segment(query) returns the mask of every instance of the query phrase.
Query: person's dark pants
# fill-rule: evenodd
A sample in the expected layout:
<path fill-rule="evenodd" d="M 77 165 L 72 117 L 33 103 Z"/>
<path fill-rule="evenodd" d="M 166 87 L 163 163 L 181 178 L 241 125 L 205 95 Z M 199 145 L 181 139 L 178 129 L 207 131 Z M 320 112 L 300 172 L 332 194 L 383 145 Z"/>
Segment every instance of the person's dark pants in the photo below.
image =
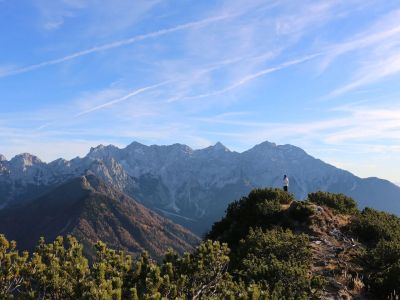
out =
<path fill-rule="evenodd" d="M 288 190 L 288 186 L 284 186 L 283 188 L 286 193 Z"/>

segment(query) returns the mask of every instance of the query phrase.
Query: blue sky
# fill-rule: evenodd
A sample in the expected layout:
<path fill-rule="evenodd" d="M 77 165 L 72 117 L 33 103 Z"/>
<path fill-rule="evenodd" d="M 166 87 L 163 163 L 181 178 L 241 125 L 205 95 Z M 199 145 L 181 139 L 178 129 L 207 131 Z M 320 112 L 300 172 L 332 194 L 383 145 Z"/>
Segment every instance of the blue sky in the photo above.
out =
<path fill-rule="evenodd" d="M 23 152 L 34 153 L 46 162 L 61 157 L 68 159 L 86 154 L 91 146 L 111 143 L 122 147 L 135 140 L 147 144 L 183 143 L 197 149 L 220 141 L 232 150 L 243 151 L 265 140 L 282 144 L 290 143 L 301 147 L 314 156 L 363 177 L 376 176 L 400 183 L 400 1 L 341 0 L 305 1 L 228 0 L 222 1 L 108 0 L 0 0 L 0 152 L 8 158 Z"/>

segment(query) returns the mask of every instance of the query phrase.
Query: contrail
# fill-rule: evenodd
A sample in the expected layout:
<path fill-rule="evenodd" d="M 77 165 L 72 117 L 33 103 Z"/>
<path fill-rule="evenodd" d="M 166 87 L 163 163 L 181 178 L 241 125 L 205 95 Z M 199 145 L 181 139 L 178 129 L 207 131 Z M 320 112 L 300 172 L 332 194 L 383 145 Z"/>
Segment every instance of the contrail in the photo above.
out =
<path fill-rule="evenodd" d="M 170 82 L 172 81 L 164 81 L 164 82 L 137 89 L 121 97 L 108 102 L 102 104 L 81 112 L 75 115 L 74 118 L 76 118 L 104 108 L 115 105 L 116 104 L 127 100 L 132 97 L 145 92 L 149 90 L 154 89 Z"/>
<path fill-rule="evenodd" d="M 225 89 L 229 90 L 233 89 L 257 78 L 273 72 L 278 71 L 282 69 L 308 61 L 316 57 L 321 55 L 323 53 L 318 53 L 310 55 L 301 58 L 289 61 L 275 67 L 268 68 L 260 71 L 256 73 L 246 76 L 237 82 Z"/>
<path fill-rule="evenodd" d="M 180 25 L 170 28 L 163 29 L 153 32 L 145 34 L 135 36 L 130 38 L 117 41 L 110 43 L 97 46 L 88 49 L 73 53 L 69 55 L 59 58 L 42 62 L 40 63 L 27 66 L 7 71 L 0 73 L 0 77 L 4 77 L 28 72 L 45 67 L 50 65 L 54 65 L 62 63 L 66 61 L 72 60 L 76 58 L 88 55 L 94 53 L 104 51 L 115 48 L 131 44 L 148 39 L 157 37 L 182 30 L 204 26 L 210 23 L 213 23 L 237 16 L 232 14 L 230 15 L 223 15 L 202 20 L 188 23 Z"/>
<path fill-rule="evenodd" d="M 222 89 L 214 91 L 209 93 L 192 96 L 182 97 L 181 98 L 175 97 L 166 101 L 168 102 L 174 102 L 180 100 L 191 100 L 204 98 L 212 96 L 219 95 L 234 89 L 251 81 L 267 74 L 269 74 L 286 68 L 295 65 L 308 61 L 314 58 L 323 54 L 324 53 L 316 53 L 293 60 L 288 61 L 277 66 L 264 69 L 260 71 L 246 76 L 242 78 L 236 82 Z"/>

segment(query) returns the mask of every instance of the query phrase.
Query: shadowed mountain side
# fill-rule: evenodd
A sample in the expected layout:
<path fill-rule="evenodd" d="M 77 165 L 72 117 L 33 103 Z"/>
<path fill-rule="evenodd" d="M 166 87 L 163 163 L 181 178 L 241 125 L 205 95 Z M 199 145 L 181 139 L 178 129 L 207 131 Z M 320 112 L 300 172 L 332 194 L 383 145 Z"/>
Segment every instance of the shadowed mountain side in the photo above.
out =
<path fill-rule="evenodd" d="M 162 217 L 146 208 L 131 198 L 105 184 L 92 174 L 71 180 L 25 206 L 0 211 L 0 231 L 18 242 L 20 249 L 32 249 L 40 237 L 44 236 L 46 240 L 53 240 L 56 236 L 71 234 L 75 236 L 92 251 L 92 245 L 100 239 L 115 249 L 124 250 L 132 254 L 138 254 L 146 249 L 153 258 L 160 258 L 168 248 L 172 248 L 178 252 L 182 252 L 192 250 L 192 246 L 199 242 L 198 237 L 182 227 Z"/>

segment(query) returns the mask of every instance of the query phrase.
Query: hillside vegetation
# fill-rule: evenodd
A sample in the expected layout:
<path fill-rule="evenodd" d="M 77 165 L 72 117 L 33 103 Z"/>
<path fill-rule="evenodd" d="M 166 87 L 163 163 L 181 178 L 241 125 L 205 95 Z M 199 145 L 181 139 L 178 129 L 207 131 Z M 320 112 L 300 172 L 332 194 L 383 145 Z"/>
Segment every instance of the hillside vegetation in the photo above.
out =
<path fill-rule="evenodd" d="M 122 250 L 135 257 L 146 250 L 152 258 L 161 260 L 167 250 L 171 248 L 181 254 L 187 251 L 192 251 L 196 245 L 200 242 L 199 238 L 188 230 L 159 215 L 128 196 L 120 192 L 93 175 L 87 175 L 75 178 L 60 186 L 25 206 L 0 210 L 0 232 L 17 241 L 20 249 L 34 250 L 40 237 L 44 237 L 48 240 L 53 241 L 60 235 L 64 236 L 71 235 L 77 238 L 84 246 L 84 255 L 90 259 L 95 256 L 94 244 L 100 240 L 106 243 L 110 248 Z"/>
<path fill-rule="evenodd" d="M 255 189 L 247 196 L 229 205 L 223 218 L 214 224 L 202 243 L 191 253 L 180 255 L 172 250 L 166 253 L 162 262 L 158 263 L 152 260 L 146 252 L 134 259 L 124 252 L 110 249 L 102 242 L 98 242 L 94 259 L 89 261 L 83 254 L 83 246 L 72 236 L 56 238 L 54 242 L 47 244 L 42 238 L 33 253 L 19 252 L 15 242 L 9 242 L 4 235 L 0 235 L 0 299 L 328 299 L 334 297 L 366 299 L 395 299 L 400 287 L 400 218 L 370 209 L 358 210 L 355 201 L 343 195 L 318 192 L 309 195 L 306 201 L 295 201 L 292 195 L 276 189 Z"/>

